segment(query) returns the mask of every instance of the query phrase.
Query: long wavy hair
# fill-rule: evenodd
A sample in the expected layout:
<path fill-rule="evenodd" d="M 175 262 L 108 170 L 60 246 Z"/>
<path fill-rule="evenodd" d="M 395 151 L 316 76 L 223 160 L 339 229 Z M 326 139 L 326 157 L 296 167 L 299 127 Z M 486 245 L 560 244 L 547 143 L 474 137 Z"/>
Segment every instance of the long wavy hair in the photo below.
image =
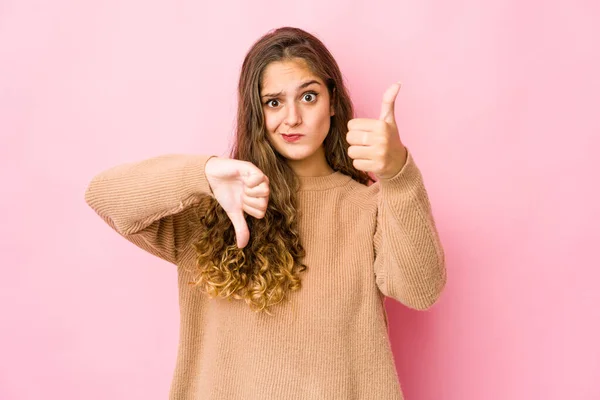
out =
<path fill-rule="evenodd" d="M 306 62 L 313 73 L 322 79 L 327 86 L 335 113 L 331 118 L 329 131 L 323 144 L 327 162 L 334 171 L 339 171 L 366 185 L 373 181 L 368 174 L 355 168 L 347 153 L 349 145 L 346 140 L 347 124 L 354 114 L 352 102 L 344 85 L 342 74 L 333 56 L 318 38 L 300 29 L 292 27 L 281 27 L 267 33 L 253 44 L 243 61 L 238 87 L 238 101 L 236 139 L 231 149 L 230 158 L 251 162 L 261 170 L 270 179 L 270 196 L 265 216 L 259 219 L 246 215 L 246 220 L 250 233 L 249 243 L 244 249 L 238 249 L 232 223 L 218 202 L 211 196 L 205 196 L 199 208 L 204 211 L 198 217 L 201 226 L 199 239 L 193 245 L 197 253 L 195 281 L 190 282 L 212 297 L 244 300 L 252 310 L 269 312 L 270 308 L 286 299 L 288 292 L 299 290 L 301 286 L 301 275 L 308 267 L 302 263 L 305 254 L 298 227 L 297 192 L 300 182 L 284 158 L 268 142 L 260 93 L 262 86 L 263 72 L 270 63 L 301 58 Z"/>

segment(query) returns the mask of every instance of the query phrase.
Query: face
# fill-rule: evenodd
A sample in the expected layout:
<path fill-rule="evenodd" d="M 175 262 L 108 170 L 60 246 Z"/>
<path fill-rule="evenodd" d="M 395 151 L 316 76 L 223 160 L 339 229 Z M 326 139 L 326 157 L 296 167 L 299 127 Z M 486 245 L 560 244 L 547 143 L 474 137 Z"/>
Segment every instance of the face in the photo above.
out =
<path fill-rule="evenodd" d="M 297 58 L 291 61 L 272 62 L 266 68 L 263 74 L 262 86 L 260 95 L 264 114 L 268 140 L 278 153 L 284 157 L 297 174 L 304 175 L 316 175 L 329 173 L 330 169 L 325 160 L 323 142 L 329 132 L 330 124 L 330 117 L 334 114 L 328 90 L 324 82 L 318 77 L 314 75 L 304 60 Z M 296 134 L 301 136 L 287 136 Z"/>

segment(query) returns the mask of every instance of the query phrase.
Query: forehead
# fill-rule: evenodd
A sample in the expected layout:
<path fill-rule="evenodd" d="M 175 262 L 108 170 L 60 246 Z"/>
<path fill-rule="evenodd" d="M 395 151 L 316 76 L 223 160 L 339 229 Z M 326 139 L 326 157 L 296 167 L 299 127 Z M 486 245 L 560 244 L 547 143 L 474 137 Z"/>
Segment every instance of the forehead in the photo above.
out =
<path fill-rule="evenodd" d="M 292 60 L 278 61 L 272 62 L 268 64 L 263 73 L 262 86 L 263 90 L 267 91 L 276 90 L 288 86 L 295 87 L 298 83 L 309 80 L 316 80 L 321 83 L 324 83 L 319 77 L 314 74 L 304 59 L 297 58 Z"/>

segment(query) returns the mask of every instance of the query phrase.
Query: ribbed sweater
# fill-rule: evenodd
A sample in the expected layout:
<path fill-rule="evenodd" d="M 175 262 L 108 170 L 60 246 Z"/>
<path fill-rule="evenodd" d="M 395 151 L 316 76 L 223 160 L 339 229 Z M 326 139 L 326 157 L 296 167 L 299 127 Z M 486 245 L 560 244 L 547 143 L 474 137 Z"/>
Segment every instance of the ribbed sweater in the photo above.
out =
<path fill-rule="evenodd" d="M 359 399 L 394 400 L 403 398 L 390 344 L 384 298 L 388 296 L 413 309 L 425 310 L 436 302 L 446 282 L 445 259 L 421 173 L 410 151 L 405 164 L 396 176 L 366 186 L 337 171 L 327 176 L 300 178 L 301 185 L 298 194 L 299 229 L 306 256 L 302 261 L 309 268 L 301 274 L 302 287 L 272 309 L 273 315 L 253 311 L 242 300 L 210 299 L 191 284 L 196 257 L 191 243 L 196 235 L 188 220 L 202 196 L 213 195 L 203 171 L 210 155 L 169 154 L 110 168 L 94 177 L 86 190 L 85 200 L 109 226 L 136 246 L 177 266 L 180 315 L 180 335 L 177 359 L 169 396 L 173 400 L 195 399 L 212 400 L 317 400 Z"/>

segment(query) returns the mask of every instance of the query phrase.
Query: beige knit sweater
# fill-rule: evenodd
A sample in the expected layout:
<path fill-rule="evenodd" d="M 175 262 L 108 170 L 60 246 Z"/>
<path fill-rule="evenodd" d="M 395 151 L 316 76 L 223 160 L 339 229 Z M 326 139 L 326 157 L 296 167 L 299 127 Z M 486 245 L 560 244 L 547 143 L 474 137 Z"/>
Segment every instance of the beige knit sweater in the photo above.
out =
<path fill-rule="evenodd" d="M 169 399 L 238 400 L 292 400 L 366 399 L 391 400 L 403 398 L 391 351 L 383 299 L 388 296 L 413 309 L 425 310 L 437 300 L 446 282 L 444 254 L 435 226 L 422 176 L 409 150 L 407 162 L 395 177 L 380 181 L 367 187 L 338 172 L 322 177 L 301 177 L 299 230 L 307 253 L 304 262 L 308 268 L 302 275 L 302 288 L 290 295 L 290 300 L 272 308 L 274 316 L 254 312 L 241 300 L 210 299 L 188 284 L 193 276 L 185 270 L 195 265 L 195 251 L 190 244 L 194 236 L 187 219 L 200 197 L 212 194 L 204 173 L 204 167 L 210 155 L 167 155 L 114 167 L 94 177 L 85 194 L 86 202 L 119 234 L 144 250 L 178 266 L 180 314 L 180 343 Z"/>

